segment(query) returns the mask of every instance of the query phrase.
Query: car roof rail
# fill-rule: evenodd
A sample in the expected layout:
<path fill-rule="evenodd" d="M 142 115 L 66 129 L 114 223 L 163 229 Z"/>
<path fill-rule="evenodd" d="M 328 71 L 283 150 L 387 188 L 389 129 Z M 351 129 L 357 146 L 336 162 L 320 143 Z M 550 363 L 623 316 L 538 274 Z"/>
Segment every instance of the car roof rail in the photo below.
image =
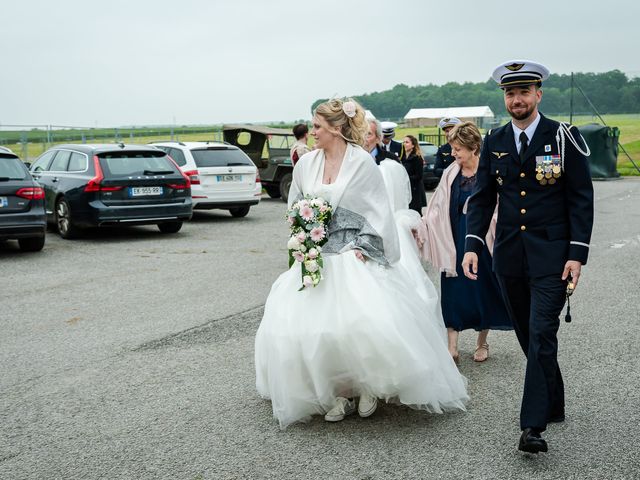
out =
<path fill-rule="evenodd" d="M 232 146 L 236 146 L 231 143 L 223 140 L 194 140 L 194 142 L 199 142 L 203 143 L 208 144 L 214 143 L 227 145 Z"/>
<path fill-rule="evenodd" d="M 182 146 L 186 146 L 185 145 L 183 142 L 175 140 L 160 140 L 156 141 L 148 142 L 150 145 L 158 143 L 176 143 Z"/>

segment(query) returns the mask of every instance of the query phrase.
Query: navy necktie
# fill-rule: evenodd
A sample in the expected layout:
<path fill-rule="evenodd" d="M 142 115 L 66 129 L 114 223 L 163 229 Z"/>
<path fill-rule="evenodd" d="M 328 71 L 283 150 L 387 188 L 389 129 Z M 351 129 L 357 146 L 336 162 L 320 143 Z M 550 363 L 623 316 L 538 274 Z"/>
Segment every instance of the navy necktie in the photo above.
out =
<path fill-rule="evenodd" d="M 520 161 L 523 162 L 525 158 L 526 151 L 528 147 L 528 138 L 525 132 L 523 131 L 522 131 L 519 136 L 521 144 L 520 152 L 519 153 Z"/>

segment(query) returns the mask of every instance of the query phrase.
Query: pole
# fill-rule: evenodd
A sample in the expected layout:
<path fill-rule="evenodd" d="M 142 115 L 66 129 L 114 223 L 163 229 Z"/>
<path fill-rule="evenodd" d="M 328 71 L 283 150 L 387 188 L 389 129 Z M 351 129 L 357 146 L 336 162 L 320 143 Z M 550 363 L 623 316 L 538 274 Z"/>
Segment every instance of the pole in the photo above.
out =
<path fill-rule="evenodd" d="M 570 118 L 569 123 L 572 124 L 573 110 L 573 102 L 574 82 L 574 74 L 572 71 L 571 73 L 570 95 Z"/>

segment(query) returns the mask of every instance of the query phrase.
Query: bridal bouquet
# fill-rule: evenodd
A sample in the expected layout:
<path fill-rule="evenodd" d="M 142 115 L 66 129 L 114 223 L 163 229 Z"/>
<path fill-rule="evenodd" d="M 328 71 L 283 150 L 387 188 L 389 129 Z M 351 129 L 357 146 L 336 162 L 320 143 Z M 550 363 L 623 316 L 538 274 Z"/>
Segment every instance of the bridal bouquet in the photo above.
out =
<path fill-rule="evenodd" d="M 297 261 L 301 264 L 302 285 L 299 290 L 309 287 L 318 285 L 321 279 L 321 270 L 323 262 L 321 254 L 322 246 L 326 243 L 328 225 L 331 219 L 332 209 L 330 204 L 320 197 L 307 196 L 294 203 L 288 211 L 286 217 L 290 226 L 291 236 L 288 241 L 287 246 L 289 253 L 289 268 Z"/>

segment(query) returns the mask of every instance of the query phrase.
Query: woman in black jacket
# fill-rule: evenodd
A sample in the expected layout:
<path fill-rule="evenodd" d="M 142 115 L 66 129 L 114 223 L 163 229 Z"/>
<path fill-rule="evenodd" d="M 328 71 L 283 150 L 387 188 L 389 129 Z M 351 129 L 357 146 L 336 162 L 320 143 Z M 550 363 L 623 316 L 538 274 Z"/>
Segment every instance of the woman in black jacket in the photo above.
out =
<path fill-rule="evenodd" d="M 404 151 L 400 161 L 407 171 L 410 180 L 411 190 L 411 201 L 409 208 L 415 210 L 422 215 L 422 207 L 426 207 L 426 196 L 423 184 L 423 158 L 418 141 L 413 135 L 408 135 L 403 139 Z"/>

